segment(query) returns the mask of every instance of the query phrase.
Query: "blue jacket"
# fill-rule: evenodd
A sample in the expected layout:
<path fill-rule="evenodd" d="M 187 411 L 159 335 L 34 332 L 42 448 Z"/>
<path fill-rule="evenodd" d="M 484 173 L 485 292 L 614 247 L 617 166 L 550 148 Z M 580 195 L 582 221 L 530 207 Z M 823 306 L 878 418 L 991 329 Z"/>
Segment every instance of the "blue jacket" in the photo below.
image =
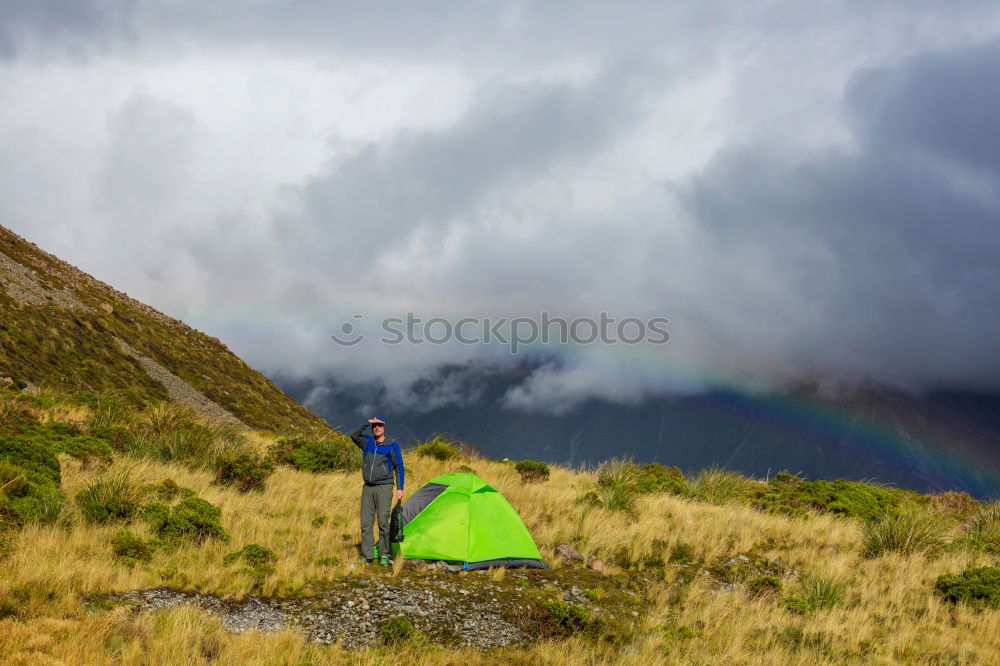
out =
<path fill-rule="evenodd" d="M 362 469 L 363 478 L 366 485 L 379 485 L 392 484 L 395 475 L 396 488 L 400 490 L 404 490 L 404 467 L 400 447 L 394 439 L 391 443 L 378 444 L 372 435 L 363 434 L 364 430 L 370 425 L 366 422 L 355 432 L 350 435 L 351 439 L 361 450 L 363 454 Z"/>

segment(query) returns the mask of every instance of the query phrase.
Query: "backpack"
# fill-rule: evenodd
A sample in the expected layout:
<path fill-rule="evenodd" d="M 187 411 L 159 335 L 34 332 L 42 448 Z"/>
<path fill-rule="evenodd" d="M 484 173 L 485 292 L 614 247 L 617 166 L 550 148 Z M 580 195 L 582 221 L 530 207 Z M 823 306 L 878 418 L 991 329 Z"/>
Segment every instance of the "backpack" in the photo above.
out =
<path fill-rule="evenodd" d="M 400 517 L 402 505 L 401 501 L 397 501 L 394 507 L 391 511 L 390 517 L 389 538 L 390 542 L 402 542 L 404 539 L 404 526 L 401 521 Z"/>

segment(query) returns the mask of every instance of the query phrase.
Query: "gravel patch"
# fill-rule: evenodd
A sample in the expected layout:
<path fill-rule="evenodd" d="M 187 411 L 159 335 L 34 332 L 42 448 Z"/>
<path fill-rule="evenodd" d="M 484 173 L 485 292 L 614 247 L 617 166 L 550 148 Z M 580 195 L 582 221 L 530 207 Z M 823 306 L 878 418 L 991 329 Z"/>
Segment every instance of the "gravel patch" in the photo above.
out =
<path fill-rule="evenodd" d="M 137 360 L 149 376 L 163 385 L 172 400 L 189 406 L 205 416 L 236 424 L 243 425 L 234 415 L 155 361 L 119 338 L 114 338 L 125 353 Z"/>
<path fill-rule="evenodd" d="M 396 616 L 405 616 L 434 643 L 482 650 L 526 643 L 529 637 L 505 617 L 504 612 L 527 612 L 528 602 L 482 576 L 460 579 L 422 579 L 419 583 L 406 578 L 386 580 L 361 578 L 342 581 L 313 596 L 289 599 L 252 597 L 239 601 L 224 600 L 215 596 L 160 588 L 109 595 L 110 599 L 128 601 L 138 611 L 154 611 L 181 605 L 195 606 L 219 617 L 224 628 L 232 633 L 244 633 L 249 631 L 270 632 L 291 628 L 303 631 L 311 642 L 324 645 L 339 643 L 347 649 L 363 649 L 376 645 L 380 623 Z"/>
<path fill-rule="evenodd" d="M 37 272 L 20 264 L 3 253 L 0 253 L 0 284 L 10 297 L 17 302 L 34 307 L 48 307 L 52 306 L 70 310 L 87 308 L 73 294 L 70 290 L 65 288 L 55 289 L 44 286 L 39 281 Z"/>

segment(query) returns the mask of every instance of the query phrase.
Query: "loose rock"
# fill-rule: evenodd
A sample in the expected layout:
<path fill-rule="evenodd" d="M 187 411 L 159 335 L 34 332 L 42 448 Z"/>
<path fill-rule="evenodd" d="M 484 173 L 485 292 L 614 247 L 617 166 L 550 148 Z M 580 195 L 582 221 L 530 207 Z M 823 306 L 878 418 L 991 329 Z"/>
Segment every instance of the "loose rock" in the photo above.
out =
<path fill-rule="evenodd" d="M 556 555 L 560 556 L 567 562 L 583 562 L 584 560 L 583 556 L 575 549 L 571 546 L 567 544 L 558 545 L 555 550 Z"/>

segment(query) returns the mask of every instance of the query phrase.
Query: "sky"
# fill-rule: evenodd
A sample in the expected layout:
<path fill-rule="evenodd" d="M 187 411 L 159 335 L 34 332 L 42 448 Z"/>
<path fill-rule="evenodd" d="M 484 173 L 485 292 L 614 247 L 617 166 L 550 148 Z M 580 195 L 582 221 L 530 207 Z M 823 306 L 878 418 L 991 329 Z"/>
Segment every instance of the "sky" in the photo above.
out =
<path fill-rule="evenodd" d="M 721 384 L 768 391 L 806 380 L 832 387 L 874 381 L 916 391 L 938 388 L 1000 390 L 1000 4 L 985 2 L 503 2 L 350 4 L 325 2 L 71 2 L 7 0 L 0 9 L 0 223 L 120 290 L 225 341 L 237 354 L 267 373 L 381 382 L 403 403 L 415 383 L 454 363 L 484 369 L 530 360 L 536 370 L 505 397 L 510 409 L 561 411 L 592 397 L 629 403 L 650 394 L 693 393 Z M 467 317 L 649 318 L 669 319 L 669 343 L 525 345 L 517 356 L 501 344 L 384 344 L 377 341 L 382 319 L 409 313 L 453 321 Z M 360 345 L 340 346 L 330 339 L 346 321 L 367 337 Z M 438 395 L 445 403 L 469 398 L 446 387 Z"/>

